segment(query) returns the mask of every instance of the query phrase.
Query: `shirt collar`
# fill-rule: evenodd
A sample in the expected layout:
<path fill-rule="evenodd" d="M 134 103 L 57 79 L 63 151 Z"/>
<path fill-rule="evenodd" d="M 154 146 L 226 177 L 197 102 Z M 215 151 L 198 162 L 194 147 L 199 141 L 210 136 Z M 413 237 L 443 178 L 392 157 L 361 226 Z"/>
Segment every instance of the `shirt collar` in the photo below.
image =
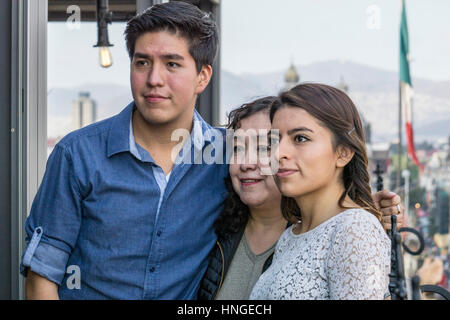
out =
<path fill-rule="evenodd" d="M 128 106 L 112 119 L 112 121 L 108 136 L 107 147 L 107 156 L 110 157 L 121 152 L 130 151 L 130 144 L 129 137 L 130 131 L 129 124 L 131 120 L 134 107 L 134 101 L 128 105 Z"/>
<path fill-rule="evenodd" d="M 113 119 L 112 125 L 110 129 L 108 139 L 107 156 L 110 157 L 115 154 L 122 152 L 128 151 L 133 154 L 136 158 L 141 159 L 141 156 L 138 150 L 135 140 L 132 128 L 132 116 L 134 108 L 134 102 L 132 102 L 120 113 L 116 116 Z M 191 135 L 191 142 L 197 150 L 202 150 L 207 142 L 212 142 L 212 127 L 207 123 L 203 119 L 196 109 L 194 109 L 193 124 Z"/>
<path fill-rule="evenodd" d="M 191 134 L 191 142 L 197 150 L 202 150 L 206 142 L 211 142 L 211 126 L 210 126 L 205 122 L 197 111 L 198 110 L 194 110 L 193 124 L 193 128 Z"/>

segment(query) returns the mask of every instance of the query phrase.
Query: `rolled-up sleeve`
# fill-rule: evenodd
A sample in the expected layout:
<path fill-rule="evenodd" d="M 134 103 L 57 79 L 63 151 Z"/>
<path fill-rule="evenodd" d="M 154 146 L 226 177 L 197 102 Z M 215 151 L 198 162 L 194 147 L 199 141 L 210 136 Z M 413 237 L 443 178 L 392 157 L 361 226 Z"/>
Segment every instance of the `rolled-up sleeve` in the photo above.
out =
<path fill-rule="evenodd" d="M 53 151 L 48 160 L 44 177 L 32 205 L 31 211 L 25 225 L 27 247 L 22 257 L 20 268 L 21 274 L 26 277 L 28 269 L 60 285 L 66 272 L 66 265 L 77 239 L 81 222 L 81 203 L 80 188 L 75 173 L 71 155 L 64 145 L 58 144 Z"/>

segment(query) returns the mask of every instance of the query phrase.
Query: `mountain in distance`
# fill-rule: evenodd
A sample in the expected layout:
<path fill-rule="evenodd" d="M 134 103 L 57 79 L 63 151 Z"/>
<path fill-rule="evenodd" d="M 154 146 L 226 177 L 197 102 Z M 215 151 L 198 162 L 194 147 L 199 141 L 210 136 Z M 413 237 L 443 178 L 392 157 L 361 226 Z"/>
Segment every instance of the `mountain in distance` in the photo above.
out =
<path fill-rule="evenodd" d="M 397 72 L 377 68 L 352 62 L 338 61 L 324 61 L 296 67 L 301 82 L 310 82 L 321 83 L 336 86 L 343 80 L 349 87 L 349 95 L 363 116 L 372 126 L 372 141 L 394 141 L 398 135 L 398 100 L 399 82 Z M 413 123 L 415 130 L 415 141 L 428 140 L 433 140 L 450 135 L 450 81 L 434 81 L 413 77 L 412 81 L 415 94 L 413 104 Z M 265 94 L 269 95 L 278 94 L 284 87 L 284 74 L 289 66 L 285 70 L 277 72 L 260 74 L 243 74 L 227 79 L 239 79 L 242 84 L 234 83 L 234 88 L 238 89 L 248 85 L 247 90 L 252 89 L 254 94 L 238 94 L 238 90 L 233 91 L 233 95 L 242 97 L 240 103 L 246 102 Z M 239 105 L 235 96 L 232 100 L 224 95 L 227 90 L 227 82 L 225 81 L 221 99 L 223 108 L 228 112 Z M 227 71 L 222 72 L 222 78 L 227 77 Z M 258 88 L 253 89 L 256 83 Z"/>
<path fill-rule="evenodd" d="M 372 126 L 372 140 L 377 141 L 392 141 L 396 139 L 398 134 L 398 76 L 396 72 L 381 69 L 351 62 L 335 61 L 324 61 L 296 67 L 302 82 L 316 82 L 336 86 L 343 79 L 349 87 L 349 94 L 362 115 Z M 120 112 L 132 99 L 131 91 L 129 87 L 111 84 L 88 84 L 75 88 L 49 88 L 48 101 L 48 137 L 62 136 L 71 131 L 71 123 L 72 101 L 78 97 L 79 92 L 85 91 L 90 92 L 91 96 L 97 103 L 98 120 L 104 119 Z M 413 120 L 416 141 L 431 140 L 448 136 L 450 132 L 450 81 L 439 82 L 418 78 L 412 78 L 415 95 L 413 106 L 414 111 Z M 220 100 L 223 115 L 220 123 L 226 123 L 226 114 L 244 103 L 266 95 L 276 95 L 284 88 L 284 77 L 285 69 L 278 72 L 259 74 L 245 74 L 237 75 L 225 70 L 221 70 L 221 87 Z"/>

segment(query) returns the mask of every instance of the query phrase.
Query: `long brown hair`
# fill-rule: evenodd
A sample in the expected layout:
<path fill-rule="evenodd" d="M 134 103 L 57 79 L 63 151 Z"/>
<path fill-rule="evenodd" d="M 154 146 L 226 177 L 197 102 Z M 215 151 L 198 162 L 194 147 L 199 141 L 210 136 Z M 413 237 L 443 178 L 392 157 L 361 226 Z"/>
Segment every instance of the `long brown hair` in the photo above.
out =
<path fill-rule="evenodd" d="M 289 107 L 298 107 L 304 110 L 317 119 L 327 128 L 332 132 L 333 138 L 333 146 L 334 150 L 341 145 L 349 148 L 355 152 L 353 158 L 344 168 L 342 177 L 345 190 L 339 199 L 339 206 L 345 209 L 349 209 L 343 205 L 343 203 L 347 195 L 359 206 L 375 215 L 380 222 L 381 220 L 381 214 L 377 209 L 371 196 L 368 168 L 368 160 L 365 143 L 365 137 L 361 120 L 357 109 L 349 97 L 342 91 L 328 85 L 311 83 L 303 83 L 279 95 L 279 102 L 272 105 L 270 113 L 270 118 L 273 122 L 274 115 L 280 108 Z M 282 196 L 281 207 L 283 215 L 287 220 L 293 222 L 301 218 L 301 214 L 300 209 L 294 199 Z"/>

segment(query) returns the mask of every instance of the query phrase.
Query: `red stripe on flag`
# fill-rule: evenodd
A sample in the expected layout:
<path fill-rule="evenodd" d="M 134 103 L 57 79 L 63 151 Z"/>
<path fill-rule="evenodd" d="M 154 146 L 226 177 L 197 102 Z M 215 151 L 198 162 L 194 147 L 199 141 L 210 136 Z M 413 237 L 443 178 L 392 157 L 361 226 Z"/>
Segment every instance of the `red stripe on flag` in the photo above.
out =
<path fill-rule="evenodd" d="M 416 155 L 414 144 L 413 131 L 411 124 L 412 123 L 406 122 L 406 131 L 407 141 L 408 153 L 415 164 L 419 167 L 422 172 L 424 169 L 423 165 L 420 163 Z"/>

